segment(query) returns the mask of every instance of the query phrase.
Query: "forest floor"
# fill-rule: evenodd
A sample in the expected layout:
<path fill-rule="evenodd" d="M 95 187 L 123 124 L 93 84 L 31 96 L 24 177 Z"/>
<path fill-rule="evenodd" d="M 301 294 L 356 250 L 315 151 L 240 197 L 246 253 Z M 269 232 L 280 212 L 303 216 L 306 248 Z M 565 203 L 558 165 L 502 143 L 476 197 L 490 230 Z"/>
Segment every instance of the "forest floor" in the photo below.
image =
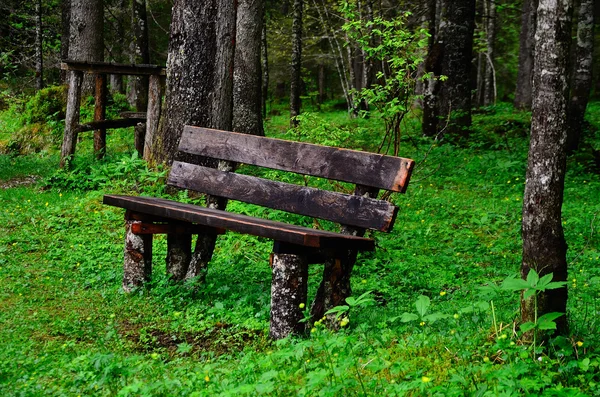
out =
<path fill-rule="evenodd" d="M 271 342 L 268 337 L 271 241 L 231 233 L 220 237 L 205 285 L 195 287 L 168 282 L 164 272 L 165 237 L 155 237 L 153 283 L 131 295 L 122 293 L 123 211 L 101 204 L 103 194 L 116 193 L 169 196 L 164 188 L 165 169 L 149 169 L 133 152 L 132 130 L 117 130 L 109 134 L 108 157 L 102 161 L 93 160 L 91 135 L 83 135 L 71 172 L 57 171 L 57 144 L 34 155 L 0 154 L 0 394 L 6 396 L 70 395 L 142 396 L 167 395 L 281 396 L 422 395 L 452 396 L 519 395 L 600 395 L 600 176 L 588 149 L 569 159 L 563 210 L 564 226 L 568 245 L 570 334 L 536 346 L 522 341 L 518 325 L 519 293 L 502 289 L 502 281 L 518 274 L 521 254 L 520 225 L 530 114 L 514 112 L 510 106 L 500 105 L 475 114 L 473 132 L 468 142 L 435 142 L 419 137 L 417 123 L 406 123 L 400 154 L 418 161 L 407 193 L 390 197 L 400 208 L 394 232 L 373 234 L 378 250 L 360 256 L 351 281 L 355 298 L 347 326 L 335 332 L 316 325 L 307 337 Z M 286 117 L 273 115 L 267 122 L 267 135 L 375 151 L 383 135 L 379 118 L 349 120 L 344 112 L 305 113 L 299 131 L 286 131 Z M 304 223 L 305 219 L 233 202 L 230 210 Z M 600 104 L 591 104 L 588 144 L 599 149 Z M 311 267 L 309 296 L 314 296 L 323 266 Z M 178 192 L 174 198 L 195 202 L 186 192 Z M 11 146 L 5 134 L 4 147 Z"/>

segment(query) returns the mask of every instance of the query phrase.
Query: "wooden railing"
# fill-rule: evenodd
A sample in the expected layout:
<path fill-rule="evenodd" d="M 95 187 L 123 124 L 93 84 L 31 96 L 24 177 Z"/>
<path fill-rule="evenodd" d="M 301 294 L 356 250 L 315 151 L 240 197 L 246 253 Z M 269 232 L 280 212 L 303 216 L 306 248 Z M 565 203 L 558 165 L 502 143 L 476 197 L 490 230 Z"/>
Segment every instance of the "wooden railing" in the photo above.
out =
<path fill-rule="evenodd" d="M 148 158 L 154 136 L 158 127 L 163 89 L 163 80 L 166 73 L 165 68 L 155 65 L 117 64 L 98 62 L 85 62 L 64 60 L 60 68 L 67 71 L 69 84 L 64 134 L 61 155 L 60 166 L 64 167 L 66 163 L 75 153 L 78 133 L 94 130 L 94 150 L 98 158 L 102 158 L 106 151 L 106 130 L 112 128 L 120 128 L 139 125 L 145 122 L 145 128 L 136 128 L 136 148 L 141 156 Z M 122 119 L 106 120 L 107 74 L 138 76 L 149 76 L 147 113 L 136 113 L 128 112 L 122 113 Z M 80 124 L 80 108 L 83 73 L 95 75 L 95 102 L 94 121 Z"/>

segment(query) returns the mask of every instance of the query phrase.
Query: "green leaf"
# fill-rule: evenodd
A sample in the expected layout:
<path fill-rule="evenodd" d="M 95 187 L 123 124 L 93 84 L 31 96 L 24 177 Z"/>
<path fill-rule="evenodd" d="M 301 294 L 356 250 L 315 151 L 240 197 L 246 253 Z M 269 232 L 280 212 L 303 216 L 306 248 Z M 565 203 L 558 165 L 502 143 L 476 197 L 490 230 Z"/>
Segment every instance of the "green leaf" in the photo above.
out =
<path fill-rule="evenodd" d="M 528 299 L 535 295 L 538 292 L 534 289 L 528 289 L 523 293 L 523 297 L 524 299 Z"/>
<path fill-rule="evenodd" d="M 400 321 L 405 323 L 408 322 L 414 321 L 419 319 L 419 316 L 413 313 L 409 313 L 405 312 L 405 314 L 404 312 L 400 318 Z"/>
<path fill-rule="evenodd" d="M 564 313 L 556 312 L 551 312 L 543 315 L 538 318 L 538 323 L 544 322 L 548 322 L 553 321 L 558 318 L 564 315 Z"/>
<path fill-rule="evenodd" d="M 530 269 L 529 273 L 528 273 L 526 281 L 527 281 L 528 286 L 533 287 L 535 287 L 538 283 L 539 279 L 539 275 L 538 274 L 534 269 Z"/>
<path fill-rule="evenodd" d="M 552 280 L 553 276 L 553 273 L 549 273 L 551 274 L 547 274 L 540 278 L 538 283 L 537 284 L 537 289 L 541 291 L 543 291 L 547 288 L 545 287 L 550 284 Z"/>
<path fill-rule="evenodd" d="M 417 312 L 420 316 L 420 317 L 424 317 L 430 305 L 430 298 L 426 296 L 422 295 L 420 295 L 417 299 L 415 303 L 416 308 Z"/>
<path fill-rule="evenodd" d="M 514 291 L 526 290 L 530 287 L 529 283 L 524 280 L 520 278 L 512 277 L 508 277 L 510 278 L 507 278 L 502 282 L 501 289 L 505 290 Z"/>
<path fill-rule="evenodd" d="M 535 324 L 532 322 L 526 322 L 520 325 L 520 327 L 521 331 L 524 333 L 529 331 L 535 328 Z"/>

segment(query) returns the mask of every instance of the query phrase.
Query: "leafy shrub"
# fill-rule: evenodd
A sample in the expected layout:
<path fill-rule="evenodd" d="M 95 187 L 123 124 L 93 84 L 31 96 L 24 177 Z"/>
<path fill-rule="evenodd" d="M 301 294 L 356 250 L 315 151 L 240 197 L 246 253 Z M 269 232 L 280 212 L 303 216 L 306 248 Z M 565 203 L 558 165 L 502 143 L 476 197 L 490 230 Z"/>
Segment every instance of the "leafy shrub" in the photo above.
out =
<path fill-rule="evenodd" d="M 65 118 L 66 108 L 66 104 L 67 86 L 52 86 L 40 90 L 26 102 L 22 119 L 24 125 L 35 123 L 44 122 L 48 120 L 60 120 Z"/>

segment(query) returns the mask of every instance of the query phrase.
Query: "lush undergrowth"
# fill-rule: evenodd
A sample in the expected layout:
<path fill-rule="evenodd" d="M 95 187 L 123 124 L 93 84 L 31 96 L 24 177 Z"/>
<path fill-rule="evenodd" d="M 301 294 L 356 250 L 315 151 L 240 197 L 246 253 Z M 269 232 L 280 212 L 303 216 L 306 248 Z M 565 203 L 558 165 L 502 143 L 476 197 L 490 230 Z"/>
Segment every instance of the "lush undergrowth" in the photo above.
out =
<path fill-rule="evenodd" d="M 353 278 L 354 297 L 368 292 L 366 301 L 353 306 L 347 325 L 335 333 L 317 325 L 307 337 L 273 342 L 268 339 L 270 272 L 268 263 L 271 241 L 230 233 L 220 238 L 205 284 L 197 288 L 169 283 L 164 274 L 165 237 L 155 236 L 153 280 L 149 288 L 127 295 L 122 293 L 123 211 L 101 205 L 102 193 L 167 195 L 164 185 L 166 170 L 150 170 L 133 154 L 132 132 L 120 129 L 109 136 L 109 158 L 101 162 L 92 161 L 90 137 L 80 142 L 73 172 L 56 172 L 56 149 L 33 156 L 0 155 L 0 394 L 5 395 L 329 395 L 592 395 L 600 393 L 600 265 L 600 238 L 597 231 L 600 208 L 600 179 L 593 163 L 584 155 L 574 156 L 569 162 L 563 211 L 569 262 L 569 317 L 572 333 L 535 348 L 521 341 L 516 320 L 519 308 L 519 294 L 499 288 L 503 280 L 520 270 L 520 215 L 526 164 L 528 116 L 501 105 L 476 115 L 472 140 L 453 145 L 421 138 L 408 123 L 400 154 L 418 161 L 407 194 L 390 197 L 400 208 L 395 230 L 391 234 L 376 233 L 377 252 L 360 256 Z M 286 118 L 274 116 L 267 124 L 269 135 L 372 150 L 378 146 L 382 126 L 377 118 L 348 120 L 343 112 L 304 114 L 299 131 L 286 132 Z M 304 222 L 291 216 L 233 203 L 232 211 Z M 588 146 L 598 149 L 598 120 L 593 117 Z M 314 294 L 323 267 L 310 268 L 310 294 Z M 196 200 L 185 192 L 175 194 L 180 200 Z M 24 185 L 14 181 L 31 181 L 35 175 L 36 184 Z"/>

